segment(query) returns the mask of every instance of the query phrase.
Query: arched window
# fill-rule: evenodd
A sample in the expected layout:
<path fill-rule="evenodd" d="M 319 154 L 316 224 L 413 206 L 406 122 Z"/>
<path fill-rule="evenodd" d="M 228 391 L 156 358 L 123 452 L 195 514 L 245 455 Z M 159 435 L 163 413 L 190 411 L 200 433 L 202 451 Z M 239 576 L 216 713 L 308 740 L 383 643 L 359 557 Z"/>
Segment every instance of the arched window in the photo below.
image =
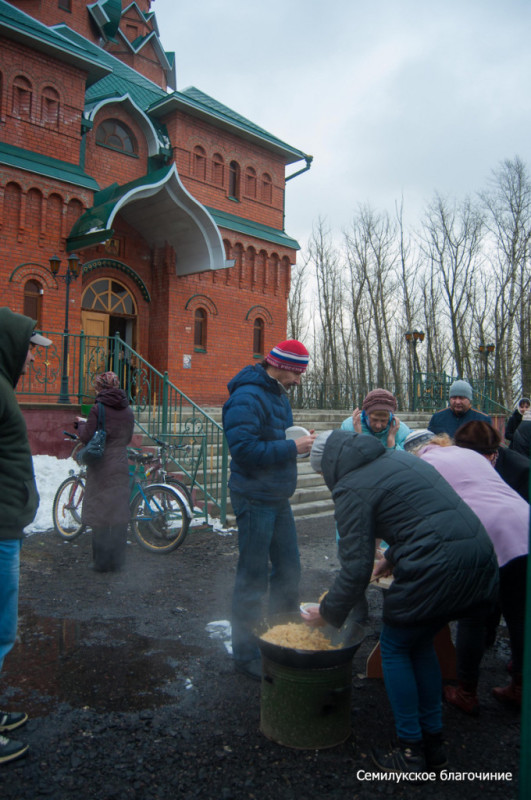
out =
<path fill-rule="evenodd" d="M 28 280 L 24 286 L 24 301 L 23 314 L 36 321 L 36 327 L 42 327 L 42 301 L 43 289 L 41 284 L 35 280 Z"/>
<path fill-rule="evenodd" d="M 43 89 L 41 101 L 41 120 L 44 125 L 54 128 L 58 128 L 59 124 L 60 104 L 60 98 L 59 93 L 53 88 L 48 86 Z"/>
<path fill-rule="evenodd" d="M 215 185 L 219 186 L 223 186 L 224 180 L 224 162 L 223 158 L 219 153 L 215 153 L 212 158 L 212 180 Z"/>
<path fill-rule="evenodd" d="M 259 317 L 257 317 L 254 322 L 253 329 L 253 354 L 255 355 L 264 356 L 264 320 Z"/>
<path fill-rule="evenodd" d="M 125 286 L 111 278 L 103 278 L 95 281 L 86 288 L 82 297 L 82 301 L 81 305 L 83 310 L 92 310 L 101 312 L 105 312 L 113 316 L 135 316 L 137 312 L 135 301 L 129 290 Z"/>
<path fill-rule="evenodd" d="M 231 161 L 229 167 L 229 197 L 233 199 L 239 200 L 240 192 L 240 167 L 237 161 Z"/>
<path fill-rule="evenodd" d="M 31 119 L 32 114 L 33 90 L 30 80 L 20 75 L 14 78 L 13 87 L 13 99 L 12 104 L 13 114 L 23 119 Z"/>
<path fill-rule="evenodd" d="M 114 150 L 122 152 L 129 155 L 137 155 L 138 149 L 136 139 L 133 133 L 125 124 L 118 120 L 114 119 L 107 119 L 100 124 L 96 132 L 96 143 L 102 146 L 108 147 Z"/>
<path fill-rule="evenodd" d="M 193 153 L 193 175 L 200 180 L 205 181 L 206 179 L 206 153 L 202 146 L 195 146 Z"/>
<path fill-rule="evenodd" d="M 257 186 L 256 171 L 251 167 L 247 167 L 245 175 L 245 193 L 248 197 L 252 198 L 256 198 Z"/>
<path fill-rule="evenodd" d="M 267 172 L 262 174 L 261 198 L 263 202 L 270 204 L 272 203 L 272 181 L 271 177 Z"/>
<path fill-rule="evenodd" d="M 194 348 L 202 350 L 206 350 L 207 342 L 207 312 L 202 308 L 200 307 L 195 310 L 194 317 Z"/>

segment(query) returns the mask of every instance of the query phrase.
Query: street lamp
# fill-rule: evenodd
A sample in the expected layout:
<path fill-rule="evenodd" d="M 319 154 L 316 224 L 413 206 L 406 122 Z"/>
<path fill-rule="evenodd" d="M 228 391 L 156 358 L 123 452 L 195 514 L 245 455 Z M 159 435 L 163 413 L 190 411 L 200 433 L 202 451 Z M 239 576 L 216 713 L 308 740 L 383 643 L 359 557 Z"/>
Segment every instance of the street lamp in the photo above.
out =
<path fill-rule="evenodd" d="M 480 354 L 484 355 L 484 377 L 486 382 L 488 379 L 488 359 L 489 355 L 495 351 L 495 344 L 486 344 L 480 343 L 478 346 L 478 350 Z"/>
<path fill-rule="evenodd" d="M 417 345 L 419 341 L 423 342 L 426 334 L 422 331 L 415 330 L 413 331 L 409 331 L 405 333 L 405 338 L 408 344 L 412 344 L 413 348 L 414 356 L 414 364 L 416 372 L 420 372 L 420 368 L 418 360 L 417 351 Z"/>
<path fill-rule="evenodd" d="M 64 325 L 63 348 L 62 373 L 61 377 L 60 394 L 58 400 L 59 403 L 69 404 L 70 400 L 68 388 L 68 362 L 69 340 L 69 301 L 70 285 L 73 280 L 77 279 L 81 268 L 79 257 L 75 254 L 70 254 L 67 258 L 67 266 L 65 275 L 59 275 L 61 261 L 58 256 L 52 256 L 49 260 L 50 270 L 54 276 L 62 278 L 66 284 L 65 318 Z"/>
<path fill-rule="evenodd" d="M 426 334 L 422 331 L 420 331 L 416 330 L 405 332 L 405 338 L 408 344 L 413 347 L 413 364 L 415 373 L 420 373 L 420 367 L 417 352 L 417 346 L 418 342 L 423 342 Z M 411 381 L 411 407 L 414 412 L 416 409 L 416 388 L 412 379 Z"/>

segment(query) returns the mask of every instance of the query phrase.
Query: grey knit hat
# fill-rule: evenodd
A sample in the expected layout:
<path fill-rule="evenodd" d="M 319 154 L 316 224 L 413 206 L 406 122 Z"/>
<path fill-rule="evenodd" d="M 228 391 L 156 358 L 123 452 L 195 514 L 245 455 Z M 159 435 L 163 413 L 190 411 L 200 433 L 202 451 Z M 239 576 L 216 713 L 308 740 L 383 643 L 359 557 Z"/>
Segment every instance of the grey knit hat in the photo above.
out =
<path fill-rule="evenodd" d="M 457 396 L 466 398 L 472 401 L 473 397 L 473 390 L 471 385 L 467 381 L 463 380 L 456 380 L 450 387 L 449 394 L 449 398 Z"/>
<path fill-rule="evenodd" d="M 332 429 L 321 433 L 317 436 L 313 443 L 310 455 L 310 464 L 314 471 L 319 473 L 322 471 L 321 468 L 322 457 L 327 440 L 332 433 Z"/>

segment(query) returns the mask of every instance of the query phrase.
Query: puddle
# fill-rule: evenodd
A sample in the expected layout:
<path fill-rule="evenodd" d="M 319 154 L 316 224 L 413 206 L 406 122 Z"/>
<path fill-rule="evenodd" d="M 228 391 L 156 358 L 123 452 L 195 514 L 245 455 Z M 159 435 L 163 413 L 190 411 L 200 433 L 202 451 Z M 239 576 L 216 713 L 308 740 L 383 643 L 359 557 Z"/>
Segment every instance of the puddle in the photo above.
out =
<path fill-rule="evenodd" d="M 202 648 L 184 645 L 181 641 L 151 638 L 135 634 L 133 620 L 89 621 L 43 617 L 21 607 L 19 617 L 19 639 L 4 661 L 2 676 L 3 693 L 9 695 L 35 717 L 48 712 L 61 703 L 66 703 L 75 708 L 88 707 L 97 711 L 130 711 L 154 708 L 174 702 L 176 694 L 190 687 L 189 673 L 182 670 L 192 657 L 201 655 Z"/>

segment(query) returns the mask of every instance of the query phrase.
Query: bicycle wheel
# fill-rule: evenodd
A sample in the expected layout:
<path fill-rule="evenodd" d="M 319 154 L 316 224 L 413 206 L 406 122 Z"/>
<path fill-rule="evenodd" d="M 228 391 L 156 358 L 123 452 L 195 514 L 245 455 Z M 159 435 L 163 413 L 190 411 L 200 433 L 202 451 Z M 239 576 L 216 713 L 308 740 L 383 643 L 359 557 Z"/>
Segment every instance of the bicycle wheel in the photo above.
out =
<path fill-rule="evenodd" d="M 186 537 L 189 525 L 189 519 L 185 505 L 176 492 L 169 485 L 152 484 L 145 487 L 135 497 L 131 506 L 131 525 L 133 532 L 141 546 L 153 552 L 166 553 L 175 549 L 181 545 Z"/>
<path fill-rule="evenodd" d="M 189 487 L 177 479 L 167 475 L 163 483 L 175 488 L 184 495 L 188 502 L 189 508 L 193 514 L 193 500 L 191 491 Z"/>
<path fill-rule="evenodd" d="M 84 527 L 81 520 L 81 511 L 85 487 L 85 483 L 83 478 L 79 476 L 70 476 L 61 483 L 55 495 L 53 503 L 53 519 L 55 531 L 65 540 L 71 540 L 80 535 Z"/>

